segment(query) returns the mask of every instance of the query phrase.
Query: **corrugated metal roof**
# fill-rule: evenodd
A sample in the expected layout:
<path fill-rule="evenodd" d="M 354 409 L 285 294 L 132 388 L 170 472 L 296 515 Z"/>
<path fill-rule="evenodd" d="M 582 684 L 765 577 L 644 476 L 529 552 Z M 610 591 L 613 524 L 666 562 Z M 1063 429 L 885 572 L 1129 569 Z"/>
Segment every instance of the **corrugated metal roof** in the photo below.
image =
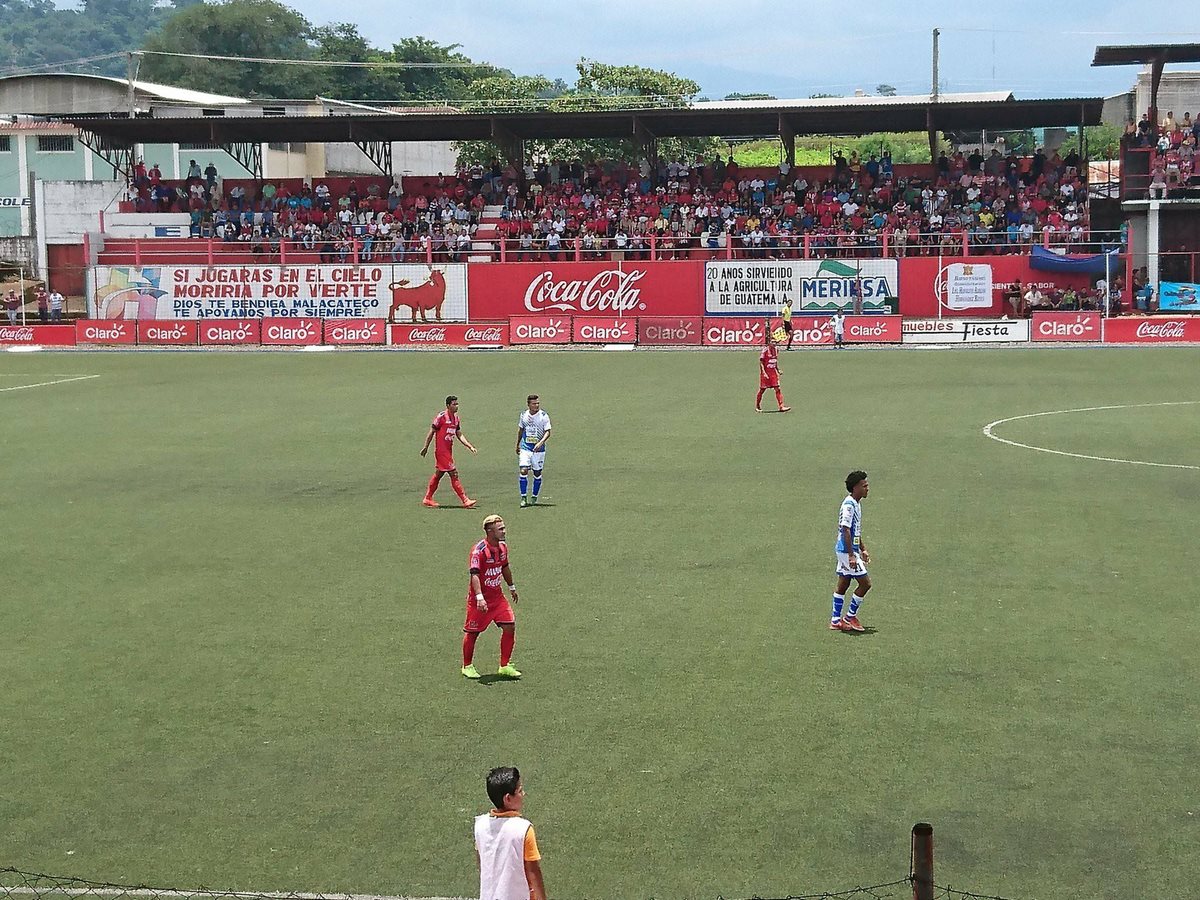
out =
<path fill-rule="evenodd" d="M 700 110 L 724 110 L 799 109 L 844 108 L 851 106 L 900 106 L 930 102 L 930 94 L 889 96 L 875 95 L 790 99 L 701 101 L 691 104 L 690 108 Z M 939 95 L 939 102 L 954 103 L 991 103 L 1011 101 L 1015 96 L 1010 92 L 1002 91 L 991 92 L 945 93 Z"/>
<path fill-rule="evenodd" d="M 1107 45 L 1097 46 L 1091 66 L 1110 66 L 1144 64 L 1152 63 L 1160 60 L 1164 63 L 1185 63 L 1200 62 L 1200 43 L 1181 43 L 1175 44 Z"/>
<path fill-rule="evenodd" d="M 167 85 L 135 80 L 134 85 L 136 92 L 148 98 L 200 106 L 228 106 L 249 104 L 249 99 L 213 94 Z M 75 80 L 83 82 L 104 82 L 127 88 L 128 81 L 117 77 L 77 73 L 35 73 L 0 77 L 0 83 L 41 79 L 64 80 Z"/>

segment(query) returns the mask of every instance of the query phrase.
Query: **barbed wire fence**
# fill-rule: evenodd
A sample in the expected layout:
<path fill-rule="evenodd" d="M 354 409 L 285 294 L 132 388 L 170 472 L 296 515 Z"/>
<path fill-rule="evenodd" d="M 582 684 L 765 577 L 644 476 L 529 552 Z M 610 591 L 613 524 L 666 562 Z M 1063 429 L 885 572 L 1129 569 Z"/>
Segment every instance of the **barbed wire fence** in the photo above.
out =
<path fill-rule="evenodd" d="M 259 892 L 230 890 L 161 888 L 144 885 L 127 885 L 94 881 L 68 876 L 56 876 L 0 867 L 0 900 L 62 900 L 66 898 L 90 898 L 94 900 L 468 900 L 468 898 L 418 898 L 372 894 L 319 893 L 305 892 Z M 719 896 L 714 900 L 910 900 L 914 895 L 914 878 L 910 876 L 890 882 L 841 890 L 812 893 L 790 894 L 785 897 L 754 896 L 745 898 L 726 898 Z M 952 887 L 934 884 L 932 896 L 937 900 L 1007 900 L 1005 898 L 956 889 Z"/>

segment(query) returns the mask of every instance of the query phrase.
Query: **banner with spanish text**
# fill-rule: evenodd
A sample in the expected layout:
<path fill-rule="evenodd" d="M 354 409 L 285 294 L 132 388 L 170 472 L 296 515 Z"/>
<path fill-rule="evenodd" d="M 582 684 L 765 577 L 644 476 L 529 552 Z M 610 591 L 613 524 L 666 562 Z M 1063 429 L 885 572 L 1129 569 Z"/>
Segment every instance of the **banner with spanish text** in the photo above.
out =
<path fill-rule="evenodd" d="M 356 266 L 318 265 L 276 266 L 100 266 L 92 269 L 92 286 L 89 292 L 89 317 L 102 319 L 307 318 L 364 318 L 403 322 L 463 322 L 467 316 L 467 266 L 463 264 L 367 264 Z"/>
<path fill-rule="evenodd" d="M 831 259 L 785 260 L 712 260 L 705 264 L 705 314 L 709 316 L 723 315 L 760 317 L 778 315 L 785 298 L 791 300 L 793 311 L 798 314 L 818 314 L 840 309 L 850 314 L 859 304 L 863 313 L 881 314 L 894 313 L 899 309 L 900 284 L 898 262 L 894 259 Z"/>

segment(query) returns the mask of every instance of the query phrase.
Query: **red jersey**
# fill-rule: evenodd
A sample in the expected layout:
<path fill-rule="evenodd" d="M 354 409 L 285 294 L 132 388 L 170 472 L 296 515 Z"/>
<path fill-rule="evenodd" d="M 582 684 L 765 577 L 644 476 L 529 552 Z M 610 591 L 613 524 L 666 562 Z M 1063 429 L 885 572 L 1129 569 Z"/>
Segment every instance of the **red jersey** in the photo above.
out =
<path fill-rule="evenodd" d="M 443 410 L 436 416 L 431 424 L 434 434 L 435 463 L 438 469 L 447 471 L 455 468 L 453 458 L 453 443 L 461 427 L 460 417 L 456 414 L 451 413 L 447 410 Z"/>
<path fill-rule="evenodd" d="M 765 347 L 760 354 L 760 386 L 777 386 L 779 381 L 777 348 L 772 344 Z"/>
<path fill-rule="evenodd" d="M 469 572 L 478 574 L 485 600 L 489 607 L 501 602 L 506 602 L 502 589 L 503 579 L 502 570 L 508 563 L 507 543 L 502 541 L 497 546 L 491 546 L 485 538 L 473 546 L 469 555 Z M 469 580 L 467 597 L 468 601 L 474 601 Z"/>

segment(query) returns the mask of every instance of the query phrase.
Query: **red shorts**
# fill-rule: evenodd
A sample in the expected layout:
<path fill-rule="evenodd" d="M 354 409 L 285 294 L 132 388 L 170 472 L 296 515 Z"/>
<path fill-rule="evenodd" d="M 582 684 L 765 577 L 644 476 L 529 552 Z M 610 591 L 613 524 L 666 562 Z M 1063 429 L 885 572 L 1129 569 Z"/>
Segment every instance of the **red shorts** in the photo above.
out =
<path fill-rule="evenodd" d="M 505 624 L 516 622 L 514 612 L 508 600 L 502 597 L 498 600 L 488 600 L 486 612 L 479 612 L 474 597 L 468 597 L 466 603 L 466 615 L 463 630 L 467 632 L 480 633 L 487 630 L 492 623 Z"/>
<path fill-rule="evenodd" d="M 778 376 L 767 378 L 760 376 L 760 388 L 778 388 L 780 385 Z"/>
<path fill-rule="evenodd" d="M 435 455 L 435 469 L 439 472 L 447 472 L 454 471 L 456 468 L 452 455 Z"/>

